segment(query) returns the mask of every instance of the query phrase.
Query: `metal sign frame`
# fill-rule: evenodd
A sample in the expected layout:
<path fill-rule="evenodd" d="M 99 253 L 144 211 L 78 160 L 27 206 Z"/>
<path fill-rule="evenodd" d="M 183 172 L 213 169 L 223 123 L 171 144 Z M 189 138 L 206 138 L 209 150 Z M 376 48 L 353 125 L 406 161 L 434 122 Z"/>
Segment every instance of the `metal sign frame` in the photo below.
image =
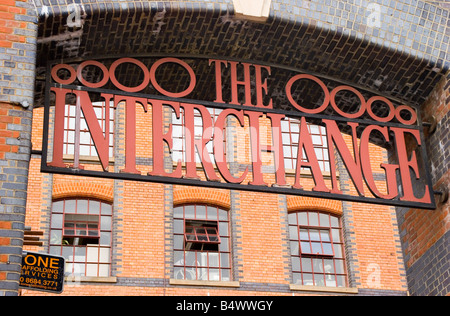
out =
<path fill-rule="evenodd" d="M 75 77 L 81 78 L 80 64 L 77 74 L 72 67 L 69 80 L 58 79 L 59 82 L 54 82 L 58 76 L 57 71 L 62 68 L 71 66 L 60 64 L 52 68 L 56 64 L 48 63 L 45 93 L 45 108 L 41 168 L 43 172 L 149 182 L 178 185 L 198 186 L 222 189 L 250 191 L 302 196 L 356 202 L 424 209 L 436 209 L 433 187 L 429 168 L 427 163 L 423 163 L 420 167 L 423 172 L 418 169 L 415 151 L 411 158 L 407 157 L 405 142 L 396 145 L 404 147 L 400 153 L 403 165 L 398 164 L 397 169 L 392 170 L 389 181 L 394 182 L 394 178 L 411 177 L 411 169 L 416 175 L 417 179 L 423 178 L 426 201 L 414 197 L 408 201 L 399 194 L 394 198 L 386 198 L 357 196 L 339 193 L 336 187 L 328 192 L 324 190 L 306 190 L 285 185 L 262 185 L 261 181 L 254 180 L 252 184 L 243 184 L 230 181 L 205 181 L 183 176 L 178 177 L 150 173 L 145 175 L 134 172 L 126 172 L 134 168 L 126 168 L 125 172 L 109 172 L 86 170 L 48 162 L 48 145 L 50 122 L 50 107 L 55 105 L 50 104 L 50 93 L 56 93 L 62 89 L 76 93 L 79 98 L 82 92 L 92 92 L 136 99 L 149 100 L 163 104 L 188 104 L 221 109 L 231 109 L 237 111 L 260 112 L 266 115 L 282 115 L 302 119 L 312 119 L 345 123 L 349 125 L 354 124 L 366 125 L 383 133 L 389 138 L 388 134 L 394 131 L 397 136 L 403 135 L 407 132 L 414 136 L 419 148 L 420 161 L 425 162 L 429 161 L 424 142 L 423 124 L 420 117 L 412 108 L 405 106 L 391 109 L 390 120 L 394 114 L 394 110 L 398 113 L 403 110 L 414 111 L 412 120 L 416 125 L 391 122 L 388 117 L 369 122 L 354 114 L 346 113 L 334 116 L 324 115 L 317 109 L 305 109 L 290 99 L 292 104 L 300 111 L 287 111 L 264 105 L 258 97 L 258 104 L 250 106 L 245 104 L 227 103 L 220 99 L 220 94 L 216 101 L 192 100 L 185 97 L 196 87 L 192 82 L 183 93 L 170 93 L 159 86 L 159 90 L 164 95 L 152 95 L 139 92 L 137 87 L 118 90 L 101 88 L 107 78 L 98 83 L 89 83 L 84 86 L 73 84 Z M 191 80 L 195 80 L 195 74 L 190 66 L 180 59 L 174 58 L 164 58 L 155 63 L 157 67 L 166 62 L 175 62 L 183 66 L 189 73 Z M 322 86 L 323 82 L 315 76 L 300 73 L 293 77 L 286 85 L 286 92 L 295 81 L 305 79 L 314 81 Z M 121 63 L 131 62 L 137 64 L 142 69 L 143 64 L 136 59 L 130 58 L 121 58 L 114 62 L 109 72 L 114 73 L 115 68 Z M 331 92 L 332 98 L 341 90 L 353 91 L 357 96 L 361 95 L 357 89 L 347 86 L 340 86 Z M 158 87 L 154 72 L 150 70 L 148 77 L 144 77 L 144 83 L 148 84 L 151 79 L 154 86 Z M 240 63 L 237 61 L 210 59 L 209 63 L 215 62 L 224 65 L 228 62 L 232 67 Z M 97 61 L 90 60 L 81 65 L 95 65 L 103 70 L 108 71 L 104 65 Z M 263 92 L 267 92 L 267 82 L 260 79 L 256 86 Z M 370 101 L 382 100 L 387 103 L 392 104 L 386 97 L 376 96 Z M 331 104 L 329 95 L 325 94 L 324 106 Z M 260 69 L 264 67 L 270 71 L 270 67 L 281 67 L 274 65 L 267 65 L 259 64 Z M 366 184 L 368 180 L 363 174 L 360 180 Z M 240 82 L 235 77 L 236 83 L 243 86 L 246 82 Z M 121 85 L 114 76 L 116 86 Z M 242 62 L 246 72 L 246 64 Z M 412 192 L 412 188 L 405 188 Z M 329 142 L 329 147 L 334 147 Z M 251 64 L 256 68 L 256 64 Z"/>

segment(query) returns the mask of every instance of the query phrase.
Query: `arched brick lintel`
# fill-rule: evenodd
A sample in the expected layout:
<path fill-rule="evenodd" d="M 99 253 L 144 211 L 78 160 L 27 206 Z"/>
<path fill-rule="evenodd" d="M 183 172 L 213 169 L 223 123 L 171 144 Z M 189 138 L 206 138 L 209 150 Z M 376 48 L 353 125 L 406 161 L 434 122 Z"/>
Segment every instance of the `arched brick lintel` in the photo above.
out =
<path fill-rule="evenodd" d="M 342 209 L 342 205 L 341 201 L 337 200 L 322 199 L 309 197 L 289 196 L 287 198 L 287 208 L 288 212 L 291 212 L 305 210 L 312 210 L 328 212 L 336 215 L 341 216 L 343 212 Z"/>
<path fill-rule="evenodd" d="M 230 209 L 231 205 L 230 198 L 230 194 L 228 191 L 208 189 L 209 188 L 175 188 L 173 194 L 173 202 L 174 206 L 185 204 L 195 204 L 193 203 L 208 204 L 218 206 L 226 209 Z"/>
<path fill-rule="evenodd" d="M 106 202 L 113 202 L 114 199 L 113 188 L 112 186 L 105 185 L 86 182 L 70 182 L 68 183 L 55 184 L 53 187 L 52 197 L 54 200 L 58 199 L 74 197 L 80 197 L 93 198 L 102 200 Z"/>

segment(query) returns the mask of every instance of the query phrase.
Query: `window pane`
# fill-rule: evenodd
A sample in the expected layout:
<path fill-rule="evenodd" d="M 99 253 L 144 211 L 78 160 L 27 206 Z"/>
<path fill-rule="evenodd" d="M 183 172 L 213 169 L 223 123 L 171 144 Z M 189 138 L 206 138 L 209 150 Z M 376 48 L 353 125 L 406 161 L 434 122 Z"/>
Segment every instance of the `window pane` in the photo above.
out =
<path fill-rule="evenodd" d="M 314 274 L 314 285 L 317 286 L 322 286 L 326 285 L 324 283 L 324 275 L 322 274 Z"/>
<path fill-rule="evenodd" d="M 219 281 L 220 279 L 220 270 L 218 269 L 209 269 L 209 280 L 212 281 Z"/>
<path fill-rule="evenodd" d="M 100 202 L 91 200 L 90 202 L 89 200 L 89 214 L 100 214 Z"/>
<path fill-rule="evenodd" d="M 185 231 L 186 234 L 193 234 L 195 235 L 194 227 L 190 226 L 186 226 Z"/>
<path fill-rule="evenodd" d="M 299 225 L 306 226 L 308 225 L 307 214 L 306 212 L 301 212 L 303 213 L 298 213 L 298 221 Z"/>
<path fill-rule="evenodd" d="M 197 279 L 197 269 L 194 267 L 186 267 L 185 270 L 185 278 L 188 280 L 193 280 Z"/>
<path fill-rule="evenodd" d="M 112 205 L 104 203 L 101 203 L 101 214 L 104 215 L 112 215 Z"/>
<path fill-rule="evenodd" d="M 212 267 L 219 267 L 219 253 L 212 253 L 212 252 L 208 254 L 209 266 Z"/>
<path fill-rule="evenodd" d="M 344 261 L 342 260 L 335 260 L 335 269 L 337 274 L 345 274 Z"/>
<path fill-rule="evenodd" d="M 109 216 L 101 216 L 101 230 L 111 230 L 111 217 Z"/>
<path fill-rule="evenodd" d="M 197 241 L 197 238 L 195 234 L 186 234 L 185 237 L 186 235 L 186 240 L 189 241 Z"/>
<path fill-rule="evenodd" d="M 108 264 L 101 264 L 99 265 L 99 269 L 98 276 L 101 277 L 107 277 L 111 274 L 109 273 L 110 265 Z"/>
<path fill-rule="evenodd" d="M 328 230 L 320 230 L 320 235 L 322 243 L 323 242 L 329 242 L 330 240 L 330 234 Z"/>
<path fill-rule="evenodd" d="M 315 273 L 319 272 L 323 273 L 323 263 L 322 259 L 318 259 L 314 258 L 312 260 L 313 266 L 313 270 Z"/>
<path fill-rule="evenodd" d="M 303 240 L 309 240 L 309 236 L 308 231 L 307 229 L 300 229 L 300 239 Z"/>
<path fill-rule="evenodd" d="M 338 229 L 332 229 L 332 234 L 333 242 L 336 243 L 341 242 L 340 237 L 340 230 Z"/>
<path fill-rule="evenodd" d="M 309 212 L 308 215 L 309 222 L 309 226 L 318 226 L 319 222 L 318 224 L 318 214 L 314 212 Z"/>
<path fill-rule="evenodd" d="M 75 213 L 76 209 L 76 200 L 67 200 L 65 201 L 65 205 L 64 212 L 67 213 Z"/>
<path fill-rule="evenodd" d="M 318 230 L 309 230 L 310 238 L 310 240 L 315 241 L 320 241 L 320 235 Z"/>
<path fill-rule="evenodd" d="M 331 219 L 331 227 L 339 227 L 339 219 L 337 217 L 331 216 L 330 215 Z"/>
<path fill-rule="evenodd" d="M 228 212 L 225 210 L 219 209 L 219 220 L 223 221 L 227 221 L 228 219 Z"/>
<path fill-rule="evenodd" d="M 321 214 L 323 213 L 319 214 L 320 226 L 323 227 L 330 227 L 329 215 L 327 214 Z"/>
<path fill-rule="evenodd" d="M 206 206 L 201 205 L 197 205 L 196 208 L 196 219 L 206 219 Z"/>
<path fill-rule="evenodd" d="M 215 207 L 208 206 L 207 208 L 207 212 L 208 220 L 217 220 L 218 216 L 217 208 Z"/>
<path fill-rule="evenodd" d="M 337 286 L 340 287 L 345 287 L 346 285 L 346 280 L 345 276 L 338 276 L 340 275 L 336 276 Z"/>
<path fill-rule="evenodd" d="M 230 272 L 232 272 L 228 269 L 221 269 L 221 280 L 224 281 L 230 281 L 231 279 Z"/>
<path fill-rule="evenodd" d="M 63 216 L 62 214 L 53 214 L 52 216 L 51 227 L 54 228 L 62 228 Z"/>
<path fill-rule="evenodd" d="M 220 256 L 220 264 L 222 268 L 229 268 L 230 266 L 230 255 L 227 253 L 221 253 Z"/>
<path fill-rule="evenodd" d="M 100 237 L 100 244 L 106 246 L 110 246 L 111 244 L 111 233 L 109 232 L 101 232 Z"/>
<path fill-rule="evenodd" d="M 51 231 L 50 244 L 57 244 L 61 245 L 62 243 L 62 231 L 60 230 L 53 230 Z"/>
<path fill-rule="evenodd" d="M 75 247 L 75 254 L 74 261 L 79 262 L 86 262 L 86 248 L 84 247 Z"/>
<path fill-rule="evenodd" d="M 325 280 L 325 286 L 332 287 L 336 287 L 336 282 L 335 275 L 326 275 Z"/>
<path fill-rule="evenodd" d="M 198 268 L 197 271 L 197 280 L 208 280 L 208 269 L 206 268 Z"/>
<path fill-rule="evenodd" d="M 184 224 L 183 220 L 174 220 L 174 233 L 177 234 L 182 234 L 184 233 L 184 229 L 183 228 Z"/>
<path fill-rule="evenodd" d="M 296 213 L 291 213 L 289 214 L 288 215 L 288 221 L 290 225 L 297 225 L 297 219 L 296 215 L 297 217 Z"/>
<path fill-rule="evenodd" d="M 178 235 L 174 236 L 174 249 L 181 249 L 179 250 L 183 249 L 184 243 L 184 235 Z"/>
<path fill-rule="evenodd" d="M 304 273 L 303 274 L 303 285 L 314 285 L 313 280 L 313 276 L 312 274 Z"/>
<path fill-rule="evenodd" d="M 209 236 L 209 241 L 212 242 L 219 242 L 219 237 L 216 235 L 209 235 L 208 238 Z"/>
<path fill-rule="evenodd" d="M 229 251 L 229 238 L 221 238 L 221 241 L 219 245 L 219 251 Z"/>
<path fill-rule="evenodd" d="M 332 273 L 334 274 L 335 271 L 334 270 L 333 260 L 331 259 L 324 259 L 324 267 L 325 271 L 324 272 L 329 274 Z"/>
<path fill-rule="evenodd" d="M 301 271 L 300 266 L 300 258 L 298 257 L 291 257 L 292 270 L 295 271 Z"/>
<path fill-rule="evenodd" d="M 62 213 L 63 211 L 64 201 L 60 201 L 56 202 L 53 202 L 52 207 L 52 212 L 55 213 Z"/>
<path fill-rule="evenodd" d="M 188 266 L 195 266 L 196 264 L 196 254 L 195 252 L 191 252 L 187 251 L 185 254 L 185 265 Z"/>
<path fill-rule="evenodd" d="M 73 261 L 74 248 L 69 246 L 64 246 L 62 250 L 62 255 L 65 259 L 69 261 Z"/>
<path fill-rule="evenodd" d="M 301 258 L 301 263 L 302 271 L 305 272 L 312 272 L 312 265 L 311 258 Z"/>
<path fill-rule="evenodd" d="M 343 258 L 342 248 L 340 244 L 335 244 L 333 245 L 334 249 L 334 254 L 335 258 Z"/>
<path fill-rule="evenodd" d="M 86 274 L 86 265 L 84 263 L 80 264 L 81 263 L 77 263 L 73 264 L 73 275 L 76 276 L 85 276 Z"/>
<path fill-rule="evenodd" d="M 184 214 L 183 216 L 183 207 L 175 207 L 174 210 L 174 218 L 183 218 Z"/>
<path fill-rule="evenodd" d="M 332 247 L 330 243 L 324 243 L 322 244 L 323 250 L 323 254 L 328 255 L 333 255 L 333 252 Z"/>
<path fill-rule="evenodd" d="M 98 264 L 87 264 L 86 275 L 87 276 L 98 276 Z"/>
<path fill-rule="evenodd" d="M 298 257 L 299 253 L 299 243 L 296 241 L 292 242 L 291 240 L 290 245 L 291 255 L 297 255 Z"/>
<path fill-rule="evenodd" d="M 49 253 L 55 255 L 61 255 L 61 247 L 59 246 L 51 246 L 49 250 Z"/>
<path fill-rule="evenodd" d="M 293 283 L 296 284 L 300 284 L 302 283 L 301 276 L 302 276 L 301 273 L 293 273 Z"/>
<path fill-rule="evenodd" d="M 229 234 L 228 222 L 219 222 L 219 235 L 222 236 L 228 236 Z"/>
<path fill-rule="evenodd" d="M 323 252 L 322 253 L 322 248 L 320 243 L 312 242 L 311 245 L 312 249 L 311 253 L 316 254 L 322 254 Z"/>
<path fill-rule="evenodd" d="M 304 253 L 310 254 L 311 252 L 311 248 L 309 242 L 301 242 L 301 252 Z"/>
<path fill-rule="evenodd" d="M 99 249 L 96 247 L 87 247 L 87 262 L 98 262 Z"/>
<path fill-rule="evenodd" d="M 175 266 L 184 265 L 184 252 L 182 251 L 174 251 L 174 264 Z"/>
<path fill-rule="evenodd" d="M 290 239 L 293 240 L 298 240 L 298 227 L 296 226 L 289 226 L 289 231 Z"/>
<path fill-rule="evenodd" d="M 89 225 L 85 223 L 76 223 L 75 226 L 75 230 L 78 235 L 82 235 L 85 236 L 87 235 L 87 227 L 91 225 Z M 73 227 L 73 224 L 67 223 L 65 223 L 65 228 L 68 227 Z"/>
<path fill-rule="evenodd" d="M 64 230 L 64 234 L 67 236 L 71 236 L 75 235 L 75 231 L 74 229 L 66 228 Z"/>
<path fill-rule="evenodd" d="M 177 279 L 184 279 L 185 274 L 184 271 L 184 267 L 174 267 L 174 278 Z"/>
<path fill-rule="evenodd" d="M 65 271 L 64 275 L 66 276 L 68 275 L 72 275 L 73 273 L 73 263 L 67 262 L 66 262 L 65 267 Z"/>
<path fill-rule="evenodd" d="M 100 255 L 99 262 L 104 263 L 109 263 L 110 261 L 110 249 L 108 248 L 100 248 Z"/>
<path fill-rule="evenodd" d="M 185 218 L 188 219 L 194 219 L 195 217 L 195 209 L 193 205 L 187 205 L 189 206 L 185 206 Z"/>
<path fill-rule="evenodd" d="M 80 214 L 87 214 L 88 212 L 88 201 L 86 200 L 78 200 L 77 205 L 77 213 Z"/>

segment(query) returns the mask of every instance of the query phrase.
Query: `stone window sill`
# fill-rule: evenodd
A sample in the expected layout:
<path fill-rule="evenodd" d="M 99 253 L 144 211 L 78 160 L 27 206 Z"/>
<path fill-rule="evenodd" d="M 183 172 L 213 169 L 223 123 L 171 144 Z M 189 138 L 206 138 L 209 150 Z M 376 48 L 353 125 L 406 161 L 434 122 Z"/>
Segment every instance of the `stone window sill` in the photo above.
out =
<path fill-rule="evenodd" d="M 170 278 L 169 283 L 170 285 L 174 285 L 193 286 L 200 286 L 221 287 L 233 287 L 235 288 L 240 287 L 240 283 L 236 281 L 211 281 L 191 280 L 171 279 Z"/>
<path fill-rule="evenodd" d="M 97 277 L 79 276 L 67 276 L 69 277 L 65 277 L 65 282 L 74 282 L 72 283 L 81 282 L 102 283 L 117 283 L 117 278 L 115 277 Z"/>
<path fill-rule="evenodd" d="M 343 287 L 332 287 L 312 286 L 306 285 L 290 284 L 290 290 L 295 291 L 321 292 L 348 294 L 357 294 L 359 289 L 355 288 Z"/>

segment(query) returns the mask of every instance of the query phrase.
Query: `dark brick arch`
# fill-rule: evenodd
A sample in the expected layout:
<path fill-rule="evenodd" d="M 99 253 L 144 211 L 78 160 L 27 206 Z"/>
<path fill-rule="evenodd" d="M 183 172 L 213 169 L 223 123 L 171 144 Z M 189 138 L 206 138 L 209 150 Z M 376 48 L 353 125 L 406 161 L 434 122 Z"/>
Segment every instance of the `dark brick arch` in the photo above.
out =
<path fill-rule="evenodd" d="M 386 6 L 386 17 L 379 28 L 368 27 L 365 21 L 368 16 L 367 5 L 358 4 L 333 5 L 327 2 L 317 6 L 307 5 L 301 1 L 295 6 L 290 6 L 279 0 L 272 2 L 271 14 L 265 23 L 236 19 L 231 1 L 160 1 L 156 2 L 138 1 L 118 2 L 106 1 L 93 3 L 84 1 L 76 5 L 49 5 L 40 7 L 37 58 L 38 73 L 42 73 L 46 60 L 65 60 L 148 55 L 222 57 L 279 65 L 333 79 L 385 95 L 415 106 L 420 105 L 449 68 L 445 48 L 442 44 L 445 40 L 445 25 L 440 25 L 448 16 L 448 11 L 420 3 Z M 419 41 L 408 41 L 408 34 L 415 31 L 422 32 Z M 430 23 L 432 29 L 426 32 L 421 24 Z M 75 6 L 79 11 L 79 21 L 75 20 Z M 419 24 L 405 23 L 417 19 Z M 406 37 L 400 41 L 401 33 Z M 398 22 L 404 23 L 402 28 Z"/>

